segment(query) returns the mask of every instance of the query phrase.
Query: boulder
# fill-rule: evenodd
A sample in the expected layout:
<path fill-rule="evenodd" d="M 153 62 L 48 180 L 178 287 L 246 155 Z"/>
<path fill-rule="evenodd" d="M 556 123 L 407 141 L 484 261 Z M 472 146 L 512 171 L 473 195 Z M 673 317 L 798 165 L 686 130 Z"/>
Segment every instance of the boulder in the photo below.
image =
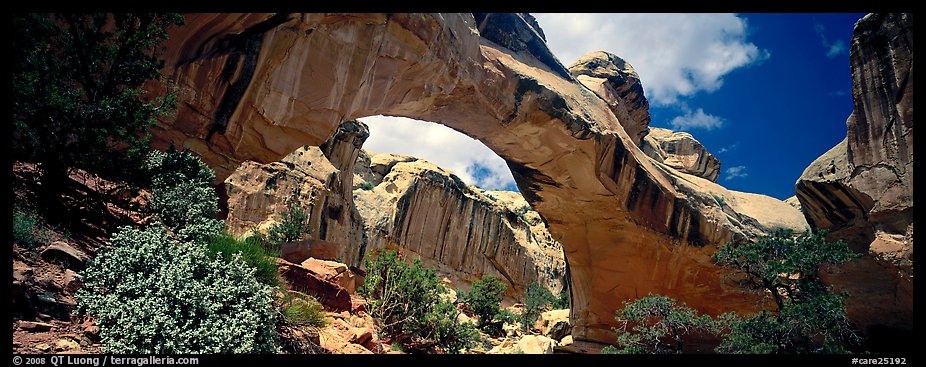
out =
<path fill-rule="evenodd" d="M 43 332 L 51 330 L 55 326 L 49 323 L 29 321 L 24 321 L 20 320 L 17 324 L 18 328 L 25 331 L 34 332 Z"/>
<path fill-rule="evenodd" d="M 524 335 L 515 345 L 513 350 L 522 352 L 525 354 L 552 354 L 557 342 L 544 336 L 532 335 Z"/>
<path fill-rule="evenodd" d="M 45 260 L 54 262 L 57 261 L 61 261 L 66 267 L 78 270 L 83 270 L 87 261 L 89 261 L 89 257 L 80 250 L 77 249 L 62 240 L 53 242 L 43 249 L 40 255 Z"/>
<path fill-rule="evenodd" d="M 64 285 L 64 290 L 72 293 L 77 291 L 82 285 L 83 277 L 70 269 L 65 269 L 62 281 Z"/>
<path fill-rule="evenodd" d="M 352 309 L 352 304 L 350 294 L 347 289 L 336 282 L 328 279 L 323 275 L 300 265 L 294 264 L 282 259 L 277 259 L 278 270 L 282 278 L 290 285 L 292 289 L 315 296 L 319 303 L 328 310 L 340 312 L 343 311 L 348 311 Z"/>
<path fill-rule="evenodd" d="M 312 271 L 325 279 L 338 284 L 346 289 L 349 293 L 354 294 L 358 285 L 357 278 L 347 265 L 339 262 L 333 261 L 321 260 L 314 258 L 309 258 L 301 263 L 300 265 Z"/>

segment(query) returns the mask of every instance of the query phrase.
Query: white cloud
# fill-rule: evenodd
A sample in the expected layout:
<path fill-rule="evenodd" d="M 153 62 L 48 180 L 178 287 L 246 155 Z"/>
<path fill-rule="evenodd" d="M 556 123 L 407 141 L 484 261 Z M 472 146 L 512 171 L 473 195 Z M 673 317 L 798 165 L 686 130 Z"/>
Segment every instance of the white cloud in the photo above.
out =
<path fill-rule="evenodd" d="M 728 146 L 720 148 L 717 152 L 719 154 L 730 152 L 737 150 L 739 146 L 740 142 L 738 141 Z"/>
<path fill-rule="evenodd" d="M 699 128 L 709 130 L 722 127 L 724 124 L 724 119 L 716 116 L 705 113 L 700 107 L 695 111 L 687 110 L 684 115 L 677 116 L 671 120 L 670 124 L 674 130 L 684 131 L 694 128 Z"/>
<path fill-rule="evenodd" d="M 826 57 L 833 58 L 839 55 L 847 52 L 847 47 L 845 41 L 839 39 L 834 42 L 830 43 L 825 36 L 824 31 L 825 29 L 823 25 L 815 22 L 814 26 L 814 30 L 820 38 L 823 46 L 826 50 Z"/>
<path fill-rule="evenodd" d="M 665 105 L 677 103 L 680 97 L 690 96 L 700 91 L 711 92 L 722 86 L 724 76 L 734 70 L 769 58 L 768 52 L 747 41 L 748 27 L 746 20 L 733 14 L 571 14 L 534 14 L 546 36 L 548 45 L 566 67 L 586 53 L 598 50 L 604 50 L 619 56 L 633 65 L 640 76 L 647 98 L 655 105 Z"/>
<path fill-rule="evenodd" d="M 408 155 L 426 160 L 453 172 L 468 184 L 478 186 L 485 189 L 514 189 L 514 179 L 505 161 L 482 143 L 448 127 L 434 123 L 401 117 L 373 116 L 359 119 L 370 127 L 370 136 L 364 144 L 363 149 L 379 153 L 394 153 Z"/>
<path fill-rule="evenodd" d="M 724 180 L 730 180 L 738 178 L 744 178 L 748 176 L 747 167 L 745 166 L 736 166 L 730 167 L 725 169 L 724 174 Z"/>

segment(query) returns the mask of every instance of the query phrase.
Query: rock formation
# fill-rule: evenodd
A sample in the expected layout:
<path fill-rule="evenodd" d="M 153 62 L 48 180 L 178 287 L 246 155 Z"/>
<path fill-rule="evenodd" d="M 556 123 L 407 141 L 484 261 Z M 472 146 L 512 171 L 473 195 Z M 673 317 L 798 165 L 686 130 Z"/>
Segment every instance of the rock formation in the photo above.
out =
<path fill-rule="evenodd" d="M 383 154 L 369 155 L 360 149 L 369 132 L 365 124 L 350 120 L 341 125 L 333 137 L 321 147 L 302 147 L 279 162 L 264 164 L 247 161 L 225 180 L 229 206 L 227 222 L 229 232 L 239 236 L 254 228 L 263 229 L 274 223 L 281 213 L 296 204 L 309 209 L 312 239 L 286 244 L 281 249 L 281 256 L 290 262 L 301 263 L 320 254 L 332 253 L 328 256 L 358 268 L 369 250 L 388 247 L 400 249 L 406 256 L 421 258 L 428 266 L 436 267 L 462 287 L 485 274 L 492 274 L 509 281 L 511 297 L 520 298 L 530 281 L 538 281 L 556 294 L 565 287 L 565 262 L 561 246 L 552 238 L 540 216 L 516 192 L 488 191 L 465 185 L 457 176 L 428 162 L 412 157 Z M 364 182 L 372 185 L 369 190 L 362 188 Z M 341 167 L 336 172 L 334 162 Z"/>
<path fill-rule="evenodd" d="M 714 155 L 707 151 L 705 147 L 690 134 L 686 132 L 675 132 L 671 130 L 660 128 L 649 128 L 649 134 L 645 136 L 641 144 L 641 149 L 650 157 L 682 172 L 705 178 L 715 182 L 719 174 L 721 165 L 719 160 Z"/>
<path fill-rule="evenodd" d="M 407 256 L 420 257 L 427 265 L 434 266 L 468 284 L 485 274 L 495 275 L 509 284 L 509 295 L 521 299 L 528 284 L 535 280 L 557 294 L 563 289 L 566 271 L 561 245 L 552 238 L 541 218 L 518 193 L 507 191 L 486 191 L 465 184 L 455 175 L 426 161 L 411 157 L 389 154 L 369 155 L 369 166 L 355 169 L 370 171 L 372 189 L 357 188 L 354 192 L 355 205 L 363 218 L 365 232 L 361 248 L 400 248 Z"/>
<path fill-rule="evenodd" d="M 154 130 L 156 148 L 172 143 L 198 153 L 224 180 L 244 161 L 275 162 L 304 145 L 318 146 L 330 138 L 343 121 L 374 115 L 392 115 L 439 122 L 479 140 L 506 160 L 525 199 L 545 220 L 551 233 L 563 246 L 568 261 L 575 340 L 612 341 L 613 311 L 622 300 L 639 297 L 650 291 L 674 297 L 709 312 L 756 309 L 756 301 L 723 281 L 723 272 L 709 260 L 716 244 L 750 237 L 764 230 L 769 213 L 736 211 L 762 200 L 743 205 L 736 194 L 699 177 L 680 173 L 647 157 L 624 128 L 640 122 L 623 123 L 607 102 L 575 80 L 546 47 L 537 27 L 520 14 L 209 14 L 188 14 L 184 26 L 170 30 L 164 72 L 176 87 L 181 102 L 175 116 L 160 122 Z M 791 206 L 781 203 L 781 217 L 798 213 Z M 714 196 L 725 198 L 723 206 Z"/>
<path fill-rule="evenodd" d="M 649 133 L 648 125 L 651 120 L 649 113 L 649 105 L 646 98 L 638 75 L 632 66 L 618 56 L 602 51 L 595 51 L 583 56 L 569 67 L 570 74 L 606 102 L 620 122 L 622 127 L 636 145 L 640 146 L 645 136 Z"/>
<path fill-rule="evenodd" d="M 807 167 L 796 185 L 796 193 L 808 221 L 813 227 L 831 230 L 827 238 L 846 240 L 853 249 L 867 255 L 831 271 L 828 278 L 839 290 L 848 290 L 847 313 L 852 320 L 864 326 L 880 325 L 912 330 L 913 243 L 913 14 L 869 14 L 856 23 L 850 51 L 854 110 L 846 122 L 848 133 L 846 138 Z"/>

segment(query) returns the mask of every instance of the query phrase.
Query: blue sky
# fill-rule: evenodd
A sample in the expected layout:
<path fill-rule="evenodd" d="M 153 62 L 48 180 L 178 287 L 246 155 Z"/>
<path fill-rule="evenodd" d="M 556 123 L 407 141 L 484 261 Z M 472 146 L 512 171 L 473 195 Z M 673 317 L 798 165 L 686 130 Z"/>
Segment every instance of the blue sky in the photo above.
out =
<path fill-rule="evenodd" d="M 852 110 L 848 47 L 853 25 L 864 14 L 535 14 L 547 37 L 548 44 L 563 64 L 568 65 L 587 52 L 605 50 L 620 56 L 634 66 L 640 76 L 651 106 L 652 126 L 688 131 L 720 159 L 723 167 L 717 183 L 734 190 L 760 193 L 783 199 L 792 196 L 795 182 L 807 165 L 846 136 L 845 120 Z M 371 126 L 371 136 L 363 148 L 374 151 L 400 153 L 421 157 L 457 173 L 465 182 L 489 189 L 517 189 L 503 161 L 479 142 L 441 125 L 401 118 L 371 117 L 362 119 Z"/>

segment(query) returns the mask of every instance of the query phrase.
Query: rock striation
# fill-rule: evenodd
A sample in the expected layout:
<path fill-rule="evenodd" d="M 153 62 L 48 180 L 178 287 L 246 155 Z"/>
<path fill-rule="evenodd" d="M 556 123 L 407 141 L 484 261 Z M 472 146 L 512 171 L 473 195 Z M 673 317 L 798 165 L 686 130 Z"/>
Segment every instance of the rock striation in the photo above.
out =
<path fill-rule="evenodd" d="M 850 62 L 853 85 L 852 95 L 854 110 L 847 120 L 847 137 L 808 166 L 796 184 L 796 195 L 809 223 L 814 227 L 829 230 L 828 238 L 846 240 L 855 251 L 863 252 L 864 256 L 830 272 L 828 280 L 839 289 L 848 291 L 847 313 L 854 322 L 870 328 L 884 326 L 912 330 L 913 312 L 913 23 L 912 14 L 869 14 L 856 23 L 850 49 Z"/>
<path fill-rule="evenodd" d="M 652 291 L 680 299 L 709 313 L 756 309 L 756 300 L 725 284 L 723 271 L 709 260 L 716 244 L 755 236 L 767 227 L 759 212 L 736 212 L 740 206 L 722 205 L 714 195 L 732 204 L 739 195 L 701 178 L 679 172 L 646 156 L 637 146 L 639 134 L 632 136 L 624 129 L 641 123 L 621 120 L 604 99 L 578 82 L 547 48 L 538 26 L 523 14 L 187 14 L 185 25 L 170 30 L 163 72 L 175 87 L 181 103 L 175 116 L 162 120 L 153 130 L 155 148 L 172 143 L 198 153 L 224 180 L 247 161 L 263 164 L 279 161 L 301 146 L 319 146 L 334 136 L 341 122 L 372 115 L 401 116 L 439 122 L 479 140 L 506 160 L 526 201 L 542 216 L 568 258 L 574 340 L 611 341 L 614 306 Z M 317 191 L 294 179 L 306 194 L 314 194 L 321 227 L 322 210 L 340 205 L 345 224 L 347 199 L 334 196 L 345 187 L 322 174 Z M 263 188 L 274 171 L 254 166 L 254 182 Z M 332 229 L 335 221 L 327 221 L 325 234 L 356 232 Z M 784 217 L 797 211 L 783 203 Z M 362 243 L 362 239 L 342 238 L 345 243 Z M 332 165 L 330 171 L 337 177 L 342 170 Z M 164 92 L 167 87 L 155 85 L 151 91 Z M 260 201 L 259 188 L 250 200 Z M 338 217 L 337 211 L 324 214 Z"/>
<path fill-rule="evenodd" d="M 704 178 L 715 182 L 720 172 L 721 162 L 688 132 L 676 132 L 668 129 L 658 128 L 649 128 L 649 134 L 645 136 L 641 144 L 641 149 L 650 157 L 679 171 Z"/>
<path fill-rule="evenodd" d="M 390 154 L 371 154 L 368 166 L 360 168 L 371 172 L 373 188 L 368 190 L 359 188 L 354 191 L 354 202 L 365 223 L 362 247 L 367 249 L 398 248 L 407 256 L 417 257 L 464 283 L 470 283 L 485 274 L 495 275 L 509 284 L 509 296 L 521 299 L 529 283 L 535 281 L 557 294 L 566 286 L 566 266 L 561 246 L 549 233 L 543 220 L 518 193 L 507 191 L 487 191 L 465 184 L 455 175 L 429 162 L 412 157 Z"/>
<path fill-rule="evenodd" d="M 649 104 L 645 96 L 640 79 L 634 68 L 624 60 L 617 56 L 603 51 L 595 51 L 583 56 L 569 67 L 570 74 L 608 104 L 611 110 L 620 122 L 622 127 L 636 145 L 640 146 L 645 136 L 649 133 L 648 125 L 651 120 L 649 113 Z"/>

